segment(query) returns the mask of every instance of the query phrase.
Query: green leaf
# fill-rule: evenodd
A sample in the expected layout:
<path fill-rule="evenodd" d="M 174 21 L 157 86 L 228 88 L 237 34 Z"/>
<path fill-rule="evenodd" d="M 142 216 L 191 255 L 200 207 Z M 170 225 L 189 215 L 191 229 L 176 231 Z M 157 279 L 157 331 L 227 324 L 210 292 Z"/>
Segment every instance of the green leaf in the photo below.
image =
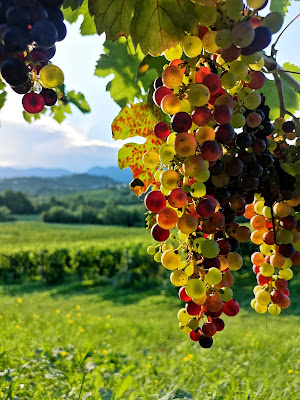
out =
<path fill-rule="evenodd" d="M 285 17 L 288 11 L 288 7 L 291 5 L 291 1 L 289 0 L 271 0 L 270 9 L 270 11 L 276 11 L 280 13 Z M 300 1 L 298 0 L 293 0 L 296 1 Z"/>
<path fill-rule="evenodd" d="M 85 99 L 84 95 L 80 92 L 76 93 L 74 90 L 67 93 L 69 101 L 69 102 L 73 104 L 83 113 L 88 113 L 91 111 L 89 105 Z"/>
<path fill-rule="evenodd" d="M 130 388 L 133 382 L 133 377 L 128 375 L 123 381 L 116 391 L 114 399 L 116 400 L 122 397 L 125 392 Z"/>
<path fill-rule="evenodd" d="M 292 77 L 300 83 L 300 68 L 297 66 L 288 62 L 287 62 L 283 64 L 283 68 L 287 71 L 296 72 L 298 72 L 298 74 L 290 74 Z"/>
<path fill-rule="evenodd" d="M 198 22 L 197 5 L 189 0 L 141 0 L 136 3 L 134 15 L 132 20 L 130 33 L 135 46 L 140 45 L 144 54 L 148 53 L 155 55 L 159 55 L 166 49 L 177 45 L 184 37 L 186 31 L 193 31 Z"/>
<path fill-rule="evenodd" d="M 95 17 L 95 22 L 97 29 L 98 34 L 101 35 L 104 31 L 106 34 L 106 39 L 114 41 L 115 40 L 122 36 L 128 37 L 130 32 L 130 25 L 133 11 L 134 11 L 135 0 L 89 0 L 89 10 L 91 15 Z"/>
<path fill-rule="evenodd" d="M 72 10 L 75 10 L 81 6 L 83 2 L 83 0 L 65 0 L 64 3 L 63 7 L 66 8 L 71 7 Z"/>
<path fill-rule="evenodd" d="M 72 114 L 71 108 L 69 104 L 60 104 L 59 106 L 55 105 L 51 107 L 51 114 L 52 118 L 58 122 L 59 124 L 63 122 L 66 117 L 65 114 Z"/>
<path fill-rule="evenodd" d="M 41 119 L 41 115 L 44 114 L 45 110 L 44 109 L 41 113 L 35 114 L 31 114 L 25 111 L 22 112 L 24 120 L 29 123 L 31 123 L 37 120 Z"/>
<path fill-rule="evenodd" d="M 153 57 L 149 55 L 147 55 L 142 61 L 139 66 L 137 73 L 137 80 L 141 82 L 146 93 L 148 91 L 150 86 L 155 79 L 162 74 L 164 64 L 168 63 L 168 62 L 164 56 L 157 57 Z"/>
<path fill-rule="evenodd" d="M 83 21 L 80 28 L 81 35 L 83 36 L 97 34 L 94 18 L 90 16 L 88 6 L 88 0 L 71 0 L 73 4 L 74 2 L 79 3 L 77 7 L 71 5 L 67 8 L 66 8 L 69 2 L 65 3 L 63 12 L 66 21 L 70 23 L 75 23 L 78 19 L 81 14 L 83 17 Z"/>
<path fill-rule="evenodd" d="M 267 79 L 264 87 L 259 91 L 263 93 L 266 98 L 266 103 L 270 108 L 270 119 L 273 120 L 280 116 L 280 110 L 278 94 L 276 89 L 275 82 L 272 80 Z M 300 102 L 300 95 L 295 92 L 294 90 L 284 78 L 282 75 L 281 78 L 283 85 L 284 98 L 285 104 L 285 108 L 292 113 L 299 110 Z"/>
<path fill-rule="evenodd" d="M 0 110 L 4 105 L 6 100 L 7 94 L 7 93 L 4 89 L 0 94 Z"/>
<path fill-rule="evenodd" d="M 136 98 L 141 100 L 142 96 L 141 89 L 136 81 L 136 76 L 139 65 L 143 58 L 143 55 L 140 50 L 135 51 L 130 41 L 128 41 L 124 38 L 120 38 L 115 42 L 105 42 L 104 47 L 105 54 L 101 55 L 97 63 L 95 71 L 95 75 L 101 77 L 105 77 L 111 74 L 114 74 L 114 78 L 107 84 L 106 90 L 110 92 L 111 96 L 118 105 L 122 107 L 131 102 Z"/>

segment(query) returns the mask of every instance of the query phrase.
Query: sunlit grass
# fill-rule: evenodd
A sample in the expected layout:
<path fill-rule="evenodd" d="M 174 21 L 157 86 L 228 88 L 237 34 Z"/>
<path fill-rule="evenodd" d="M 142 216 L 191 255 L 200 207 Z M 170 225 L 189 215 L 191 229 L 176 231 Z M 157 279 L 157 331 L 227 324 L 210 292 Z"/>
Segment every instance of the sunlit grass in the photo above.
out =
<path fill-rule="evenodd" d="M 1 372 L 0 377 L 0 398 L 19 399 L 121 399 L 157 399 L 171 392 L 168 399 L 225 400 L 267 399 L 276 400 L 299 400 L 300 343 L 300 318 L 286 313 L 279 317 L 268 317 L 257 315 L 249 308 L 243 309 L 238 317 L 226 318 L 226 330 L 216 335 L 213 347 L 209 350 L 201 349 L 197 343 L 193 343 L 179 331 L 176 316 L 181 301 L 175 297 L 132 290 L 119 290 L 114 287 L 83 287 L 72 292 L 66 287 L 58 287 L 46 290 L 38 286 L 20 286 L 7 288 L 1 286 L 0 347 Z"/>

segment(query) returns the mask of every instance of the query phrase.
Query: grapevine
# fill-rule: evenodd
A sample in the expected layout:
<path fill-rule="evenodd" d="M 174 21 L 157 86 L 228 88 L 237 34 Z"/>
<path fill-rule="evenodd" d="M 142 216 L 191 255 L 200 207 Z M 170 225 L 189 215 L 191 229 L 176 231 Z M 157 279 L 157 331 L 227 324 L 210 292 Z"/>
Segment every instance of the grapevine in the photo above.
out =
<path fill-rule="evenodd" d="M 55 44 L 65 38 L 66 30 L 63 13 L 60 9 L 63 4 L 63 0 L 31 0 L 25 1 L 17 0 L 1 1 L 0 12 L 1 43 L 0 48 L 1 76 L 5 81 L 16 93 L 23 95 L 22 102 L 24 110 L 32 115 L 42 112 L 46 106 L 53 106 L 58 100 L 58 92 L 53 90 L 64 83 L 64 74 L 60 68 L 50 63 L 56 52 Z"/>
<path fill-rule="evenodd" d="M 206 349 L 213 345 L 213 336 L 225 326 L 222 315 L 235 316 L 239 311 L 239 305 L 233 295 L 234 272 L 242 268 L 244 259 L 238 253 L 240 244 L 250 240 L 260 247 L 251 257 L 257 281 L 251 306 L 260 314 L 267 313 L 277 315 L 290 305 L 288 282 L 293 276 L 292 266 L 300 263 L 300 237 L 299 212 L 300 196 L 298 191 L 300 166 L 298 146 L 289 143 L 299 137 L 300 125 L 296 117 L 286 120 L 282 117 L 292 114 L 287 112 L 272 123 L 269 117 L 270 110 L 261 91 L 265 83 L 263 50 L 271 43 L 272 35 L 280 30 L 284 20 L 279 13 L 271 12 L 265 17 L 259 17 L 259 10 L 265 7 L 266 1 L 248 0 L 246 7 L 242 0 L 228 0 L 224 2 L 207 2 L 203 5 L 198 31 L 186 34 L 184 40 L 175 47 L 165 50 L 164 55 L 169 62 L 154 83 L 153 103 L 164 112 L 162 120 L 153 126 L 153 134 L 162 142 L 157 147 L 145 152 L 142 159 L 145 168 L 153 172 L 154 179 L 145 199 L 148 226 L 157 245 L 148 247 L 147 252 L 165 268 L 171 271 L 170 279 L 172 284 L 179 288 L 179 297 L 184 303 L 177 316 L 180 330 Z M 235 221 L 240 215 L 248 218 L 253 231 Z M 135 179 L 132 183 L 133 188 L 140 183 Z"/>

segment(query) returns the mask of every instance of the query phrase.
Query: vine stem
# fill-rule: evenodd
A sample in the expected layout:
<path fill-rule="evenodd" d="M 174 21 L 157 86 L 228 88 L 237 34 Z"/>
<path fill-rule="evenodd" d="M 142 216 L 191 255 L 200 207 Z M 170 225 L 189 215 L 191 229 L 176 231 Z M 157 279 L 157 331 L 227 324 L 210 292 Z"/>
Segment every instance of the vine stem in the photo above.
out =
<path fill-rule="evenodd" d="M 294 17 L 292 21 L 290 21 L 288 25 L 284 28 L 282 32 L 280 33 L 275 42 L 272 46 L 272 53 L 276 54 L 276 52 L 275 47 L 279 40 L 282 35 L 289 26 L 300 16 L 300 12 L 296 17 Z"/>
<path fill-rule="evenodd" d="M 272 204 L 270 207 L 271 213 L 271 217 L 272 221 L 273 229 L 274 245 L 275 243 L 278 247 L 280 245 L 277 243 L 276 236 L 275 221 L 273 209 Z"/>

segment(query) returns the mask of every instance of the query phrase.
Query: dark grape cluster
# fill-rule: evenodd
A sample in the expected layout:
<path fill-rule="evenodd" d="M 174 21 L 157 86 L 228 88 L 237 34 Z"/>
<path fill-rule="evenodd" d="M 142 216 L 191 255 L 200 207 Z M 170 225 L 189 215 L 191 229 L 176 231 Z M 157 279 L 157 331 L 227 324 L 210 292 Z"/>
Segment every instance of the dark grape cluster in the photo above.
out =
<path fill-rule="evenodd" d="M 16 93 L 24 95 L 22 103 L 25 111 L 34 114 L 41 112 L 45 106 L 53 106 L 57 100 L 57 95 L 54 89 L 63 83 L 64 77 L 61 69 L 49 63 L 56 51 L 56 42 L 62 41 L 66 36 L 67 31 L 62 10 L 63 0 L 5 0 L 0 3 L 0 31 L 1 37 L 0 52 L 1 76 L 5 81 Z"/>

